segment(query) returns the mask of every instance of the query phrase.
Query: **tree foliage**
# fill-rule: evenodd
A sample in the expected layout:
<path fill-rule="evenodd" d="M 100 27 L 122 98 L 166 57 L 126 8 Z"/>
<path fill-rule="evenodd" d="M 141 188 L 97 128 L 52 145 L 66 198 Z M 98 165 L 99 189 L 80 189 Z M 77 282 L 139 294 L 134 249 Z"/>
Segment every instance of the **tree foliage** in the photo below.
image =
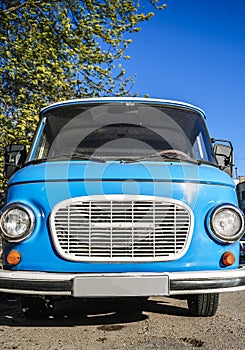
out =
<path fill-rule="evenodd" d="M 65 0 L 61 1 L 21 0 L 8 0 L 0 2 L 0 129 L 1 144 L 4 145 L 17 139 L 29 140 L 36 126 L 40 108 L 52 102 L 72 98 L 94 96 L 129 95 L 133 77 L 126 77 L 125 70 L 119 63 L 124 59 L 129 59 L 125 52 L 131 41 L 130 35 L 140 30 L 140 23 L 148 20 L 153 16 L 152 12 L 145 13 L 140 1 L 128 0 Z M 159 4 L 159 0 L 149 0 L 154 9 L 161 9 L 166 6 Z M 4 185 L 2 163 L 0 161 L 0 192 Z"/>

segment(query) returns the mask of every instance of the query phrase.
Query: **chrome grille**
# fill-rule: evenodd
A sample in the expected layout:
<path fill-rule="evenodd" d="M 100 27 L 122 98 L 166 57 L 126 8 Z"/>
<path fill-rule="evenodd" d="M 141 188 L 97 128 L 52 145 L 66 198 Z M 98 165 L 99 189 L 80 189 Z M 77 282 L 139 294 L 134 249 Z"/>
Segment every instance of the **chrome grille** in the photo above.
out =
<path fill-rule="evenodd" d="M 52 237 L 58 253 L 66 259 L 76 261 L 140 261 L 171 260 L 180 257 L 184 252 L 190 239 L 192 215 L 188 207 L 179 202 L 159 197 L 143 196 L 108 195 L 102 196 L 81 197 L 64 201 L 60 203 L 53 209 L 50 220 Z"/>

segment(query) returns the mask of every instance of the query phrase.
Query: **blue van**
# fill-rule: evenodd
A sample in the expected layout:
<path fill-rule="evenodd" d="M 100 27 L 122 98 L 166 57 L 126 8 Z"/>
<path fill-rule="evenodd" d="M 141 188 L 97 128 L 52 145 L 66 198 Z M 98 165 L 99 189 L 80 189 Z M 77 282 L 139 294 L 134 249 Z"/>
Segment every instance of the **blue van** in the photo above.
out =
<path fill-rule="evenodd" d="M 86 298 L 111 298 L 132 297 L 136 299 L 154 296 L 178 296 L 185 298 L 191 315 L 200 316 L 213 316 L 218 308 L 219 293 L 245 290 L 245 268 L 239 265 L 239 241 L 244 231 L 243 213 L 238 209 L 235 185 L 232 179 L 233 153 L 231 144 L 222 140 L 210 139 L 205 122 L 205 114 L 201 109 L 186 103 L 168 100 L 124 97 L 126 98 L 95 98 L 65 101 L 53 104 L 43 109 L 40 114 L 40 121 L 29 152 L 21 144 L 10 144 L 5 149 L 5 176 L 9 178 L 7 200 L 1 211 L 0 227 L 3 243 L 3 268 L 0 272 L 0 292 L 21 294 L 24 308 L 27 317 L 42 311 L 54 300 L 65 297 Z"/>

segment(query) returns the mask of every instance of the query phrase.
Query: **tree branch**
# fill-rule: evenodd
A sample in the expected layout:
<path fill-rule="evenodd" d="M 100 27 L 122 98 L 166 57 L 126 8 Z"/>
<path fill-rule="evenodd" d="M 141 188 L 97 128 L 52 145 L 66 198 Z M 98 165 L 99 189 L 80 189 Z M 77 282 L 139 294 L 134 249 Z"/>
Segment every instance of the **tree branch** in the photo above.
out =
<path fill-rule="evenodd" d="M 0 14 L 8 15 L 9 14 L 20 9 L 21 8 L 26 6 L 28 2 L 29 1 L 24 1 L 23 3 L 16 6 L 11 7 L 4 10 L 2 10 L 4 9 L 0 10 Z M 33 3 L 33 5 L 41 3 L 39 2 L 41 1 L 37 1 Z"/>
<path fill-rule="evenodd" d="M 1 13 L 5 15 L 11 14 L 10 13 L 15 11 L 25 6 L 26 4 L 26 2 L 24 2 L 24 3 L 14 7 L 11 7 L 5 10 L 1 10 Z"/>

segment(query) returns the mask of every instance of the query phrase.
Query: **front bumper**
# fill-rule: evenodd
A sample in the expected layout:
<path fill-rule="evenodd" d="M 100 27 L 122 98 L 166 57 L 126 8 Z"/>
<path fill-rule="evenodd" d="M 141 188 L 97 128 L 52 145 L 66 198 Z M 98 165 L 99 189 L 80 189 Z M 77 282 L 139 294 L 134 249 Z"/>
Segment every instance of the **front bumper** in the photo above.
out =
<path fill-rule="evenodd" d="M 83 297 L 113 297 L 136 296 L 163 296 L 191 294 L 227 292 L 245 290 L 245 267 L 241 267 L 233 270 L 211 271 L 206 271 L 159 273 L 92 273 L 89 274 L 36 272 L 34 271 L 18 271 L 0 270 L 0 292 L 25 294 Z"/>

